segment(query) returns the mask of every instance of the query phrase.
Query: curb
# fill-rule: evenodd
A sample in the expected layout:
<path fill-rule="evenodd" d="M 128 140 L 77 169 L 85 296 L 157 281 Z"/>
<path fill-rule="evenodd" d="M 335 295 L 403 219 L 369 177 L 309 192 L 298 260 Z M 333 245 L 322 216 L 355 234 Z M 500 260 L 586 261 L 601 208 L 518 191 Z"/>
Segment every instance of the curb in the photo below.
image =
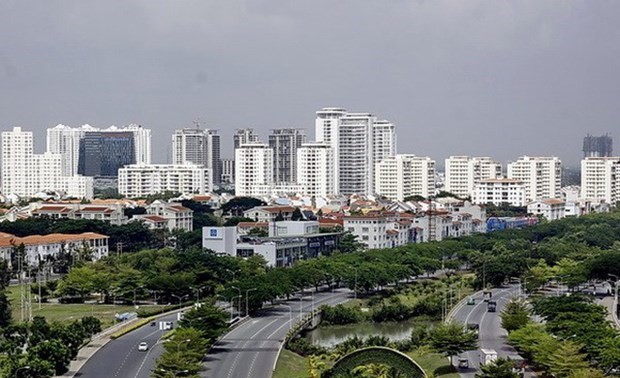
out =
<path fill-rule="evenodd" d="M 145 318 L 135 318 L 125 322 L 122 322 L 107 329 L 96 335 L 85 345 L 78 351 L 78 354 L 75 359 L 70 362 L 69 371 L 62 375 L 58 376 L 54 376 L 54 378 L 73 378 L 88 361 L 93 356 L 108 343 L 123 335 L 113 338 L 112 337 L 115 333 L 120 331 L 123 327 L 126 327 Z M 184 311 L 191 308 L 192 306 L 181 308 L 165 313 L 159 314 L 148 319 L 156 319 L 165 316 Z M 93 345 L 94 350 L 89 354 L 85 356 L 80 356 L 80 352 L 81 352 L 95 341 L 99 340 L 103 340 L 97 345 Z M 123 333 L 124 335 L 147 324 L 147 323 L 141 326 Z M 75 367 L 71 367 L 71 363 L 75 363 Z"/>
<path fill-rule="evenodd" d="M 483 292 L 485 290 L 482 290 L 475 292 L 470 295 L 465 297 L 458 302 L 448 313 L 444 322 L 447 323 L 453 318 L 455 313 L 463 307 L 464 307 L 467 299 L 471 297 L 474 297 L 479 294 Z"/>

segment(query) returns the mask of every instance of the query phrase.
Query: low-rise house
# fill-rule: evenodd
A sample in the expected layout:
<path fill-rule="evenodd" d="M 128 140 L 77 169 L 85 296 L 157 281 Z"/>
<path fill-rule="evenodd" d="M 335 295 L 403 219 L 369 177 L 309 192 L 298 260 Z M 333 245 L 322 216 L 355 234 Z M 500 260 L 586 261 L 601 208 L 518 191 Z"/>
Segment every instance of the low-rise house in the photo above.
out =
<path fill-rule="evenodd" d="M 166 221 L 165 228 L 171 231 L 177 229 L 187 231 L 193 231 L 193 211 L 175 202 L 169 203 L 157 200 L 146 207 L 147 214 L 137 215 L 133 217 L 133 219 L 142 220 L 152 229 L 164 228 L 164 220 Z"/>
<path fill-rule="evenodd" d="M 57 233 L 45 235 L 33 235 L 22 237 L 18 237 L 11 234 L 0 233 L 0 257 L 11 262 L 11 255 L 15 247 L 17 247 L 23 244 L 25 248 L 26 263 L 31 266 L 37 266 L 41 262 L 48 261 L 53 258 L 62 251 L 69 252 L 87 249 L 90 251 L 93 260 L 97 260 L 107 256 L 109 251 L 108 246 L 109 237 L 105 235 L 90 232 L 78 234 L 61 234 Z"/>
<path fill-rule="evenodd" d="M 274 222 L 279 216 L 284 220 L 291 220 L 293 212 L 295 211 L 295 207 L 289 206 L 260 206 L 244 211 L 244 217 L 256 220 L 258 222 Z"/>
<path fill-rule="evenodd" d="M 106 222 L 115 225 L 120 225 L 126 222 L 127 218 L 124 214 L 123 208 L 121 204 L 98 205 L 74 203 L 32 203 L 21 211 L 25 214 L 34 217 L 47 217 L 55 219 L 74 219 L 97 220 Z"/>
<path fill-rule="evenodd" d="M 259 237 L 239 234 L 238 227 L 203 227 L 203 247 L 219 253 L 246 258 L 255 255 L 260 255 L 264 257 L 269 266 L 282 267 L 291 265 L 298 260 L 317 257 L 331 254 L 338 246 L 341 233 L 319 233 L 319 223 L 315 221 L 282 221 L 268 223 L 269 237 Z"/>
<path fill-rule="evenodd" d="M 549 221 L 556 220 L 564 218 L 566 214 L 565 207 L 565 202 L 561 200 L 557 199 L 543 199 L 541 200 L 535 201 L 528 204 L 527 209 L 528 213 L 538 216 L 542 216 Z"/>

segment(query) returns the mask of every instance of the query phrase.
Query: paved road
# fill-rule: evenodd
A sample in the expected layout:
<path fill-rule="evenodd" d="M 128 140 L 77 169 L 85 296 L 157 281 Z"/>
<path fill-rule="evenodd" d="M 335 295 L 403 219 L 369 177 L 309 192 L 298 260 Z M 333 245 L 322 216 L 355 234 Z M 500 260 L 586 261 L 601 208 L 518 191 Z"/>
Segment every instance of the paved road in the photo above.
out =
<path fill-rule="evenodd" d="M 108 343 L 90 358 L 86 364 L 76 373 L 75 377 L 88 378 L 149 378 L 152 370 L 156 367 L 156 359 L 163 351 L 163 347 L 160 340 L 165 331 L 159 330 L 158 326 L 153 327 L 148 324 L 144 326 Z M 176 325 L 177 313 L 158 318 L 157 321 L 173 321 Z M 147 342 L 150 349 L 146 352 L 141 352 L 137 350 L 138 344 L 143 341 Z"/>
<path fill-rule="evenodd" d="M 487 312 L 487 303 L 483 301 L 482 294 L 475 295 L 476 305 L 466 305 L 458 309 L 454 314 L 453 319 L 463 324 L 472 323 L 478 323 L 480 328 L 479 331 L 479 348 L 492 349 L 497 350 L 499 357 L 505 357 L 510 354 L 517 354 L 516 350 L 506 343 L 507 332 L 501 326 L 501 312 L 507 303 L 514 296 L 518 294 L 518 285 L 504 288 L 493 289 L 493 300 L 497 301 L 497 312 Z M 479 350 L 464 352 L 460 357 L 466 357 L 469 361 L 470 369 L 460 369 L 460 376 L 464 378 L 471 378 L 475 377 L 475 373 L 479 371 Z M 533 376 L 531 372 L 526 372 L 526 377 Z M 456 366 L 456 357 L 454 363 Z"/>
<path fill-rule="evenodd" d="M 305 292 L 302 303 L 298 300 L 284 302 L 279 306 L 263 311 L 260 315 L 245 322 L 226 335 L 210 350 L 205 359 L 205 371 L 201 372 L 201 377 L 216 378 L 270 378 L 279 350 L 291 324 L 289 317 L 293 316 L 293 323 L 299 321 L 301 308 L 302 316 L 309 313 L 312 308 L 312 298 L 310 292 Z M 347 289 L 339 289 L 334 292 L 328 292 L 314 293 L 314 308 L 324 304 L 334 305 L 349 300 L 352 295 L 351 291 Z"/>

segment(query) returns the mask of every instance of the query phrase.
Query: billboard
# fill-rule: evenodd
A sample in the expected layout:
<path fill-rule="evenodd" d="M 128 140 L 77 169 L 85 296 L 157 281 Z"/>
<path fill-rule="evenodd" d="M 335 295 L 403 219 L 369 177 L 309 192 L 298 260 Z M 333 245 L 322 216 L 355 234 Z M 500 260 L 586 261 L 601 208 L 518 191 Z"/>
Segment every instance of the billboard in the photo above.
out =
<path fill-rule="evenodd" d="M 222 228 L 218 227 L 205 227 L 203 233 L 203 237 L 206 239 L 222 239 L 223 237 L 222 232 Z"/>

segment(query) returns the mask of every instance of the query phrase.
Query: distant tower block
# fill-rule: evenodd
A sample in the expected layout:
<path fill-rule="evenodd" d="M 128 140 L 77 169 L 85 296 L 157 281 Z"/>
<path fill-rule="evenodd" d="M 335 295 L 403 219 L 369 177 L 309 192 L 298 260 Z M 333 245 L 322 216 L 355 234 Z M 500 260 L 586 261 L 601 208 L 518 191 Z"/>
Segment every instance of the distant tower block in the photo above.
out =
<path fill-rule="evenodd" d="M 584 158 L 591 157 L 611 157 L 613 150 L 613 142 L 612 137 L 607 134 L 602 136 L 596 137 L 588 134 L 584 139 L 583 146 Z"/>

